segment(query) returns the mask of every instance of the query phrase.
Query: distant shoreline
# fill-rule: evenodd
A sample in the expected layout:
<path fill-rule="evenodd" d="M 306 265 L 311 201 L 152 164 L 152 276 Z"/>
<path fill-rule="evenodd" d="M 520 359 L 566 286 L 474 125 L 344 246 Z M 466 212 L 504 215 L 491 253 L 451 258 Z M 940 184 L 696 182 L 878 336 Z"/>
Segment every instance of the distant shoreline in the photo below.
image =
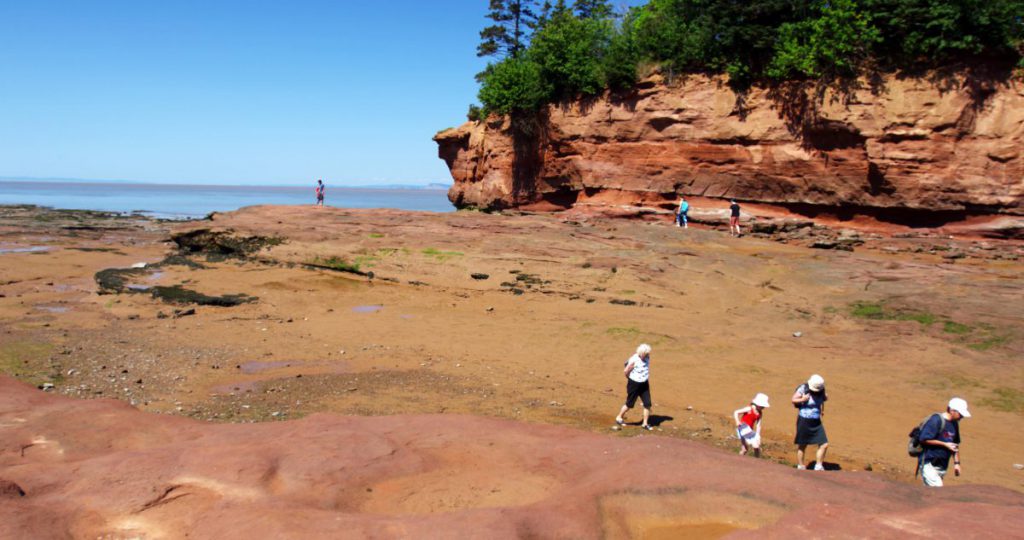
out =
<path fill-rule="evenodd" d="M 124 186 L 128 185 L 153 186 L 215 188 L 285 188 L 289 189 L 304 188 L 315 183 L 315 179 L 302 184 L 224 183 L 198 183 L 130 180 L 118 179 L 43 178 L 28 177 L 0 177 L 0 182 L 15 184 L 56 184 L 95 185 L 99 186 L 110 185 Z M 329 180 L 325 183 L 331 188 L 346 189 L 411 190 L 447 190 L 453 185 L 436 182 L 432 182 L 424 184 L 346 184 L 334 183 Z"/>

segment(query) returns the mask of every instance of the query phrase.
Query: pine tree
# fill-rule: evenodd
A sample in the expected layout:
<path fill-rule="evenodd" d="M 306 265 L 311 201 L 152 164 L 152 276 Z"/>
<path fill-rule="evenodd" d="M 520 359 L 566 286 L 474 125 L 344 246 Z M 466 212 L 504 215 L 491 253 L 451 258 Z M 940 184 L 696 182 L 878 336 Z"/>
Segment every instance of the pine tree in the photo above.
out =
<path fill-rule="evenodd" d="M 517 57 L 527 46 L 530 31 L 535 28 L 538 21 L 536 0 L 490 0 L 488 18 L 495 23 L 480 31 L 481 42 L 477 47 L 477 56 Z"/>
<path fill-rule="evenodd" d="M 603 19 L 611 17 L 613 13 L 612 6 L 610 0 L 575 0 L 573 7 L 577 15 L 581 19 Z"/>

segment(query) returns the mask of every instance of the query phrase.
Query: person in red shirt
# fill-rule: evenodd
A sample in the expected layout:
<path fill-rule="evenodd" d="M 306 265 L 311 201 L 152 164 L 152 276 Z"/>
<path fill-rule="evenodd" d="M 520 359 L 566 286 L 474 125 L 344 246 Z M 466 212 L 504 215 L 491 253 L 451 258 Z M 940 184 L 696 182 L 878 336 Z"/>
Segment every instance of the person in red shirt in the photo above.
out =
<path fill-rule="evenodd" d="M 760 457 L 761 441 L 760 434 L 764 409 L 769 408 L 769 397 L 763 393 L 758 393 L 752 400 L 749 406 L 735 410 L 733 414 L 736 424 L 737 434 L 741 443 L 740 455 L 746 455 L 751 448 L 755 457 Z"/>

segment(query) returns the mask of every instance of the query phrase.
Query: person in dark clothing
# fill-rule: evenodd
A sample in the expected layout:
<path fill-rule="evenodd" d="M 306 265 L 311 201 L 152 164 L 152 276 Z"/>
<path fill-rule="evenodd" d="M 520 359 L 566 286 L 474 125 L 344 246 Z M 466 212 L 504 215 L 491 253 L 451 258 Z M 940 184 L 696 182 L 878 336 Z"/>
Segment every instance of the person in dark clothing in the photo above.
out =
<path fill-rule="evenodd" d="M 741 235 L 740 226 L 740 206 L 733 198 L 730 202 L 730 218 L 729 222 L 730 230 L 730 234 L 737 237 Z"/>
<path fill-rule="evenodd" d="M 944 478 L 948 469 L 950 458 L 953 458 L 955 476 L 959 476 L 961 472 L 961 465 L 959 449 L 960 440 L 959 420 L 971 417 L 965 400 L 955 397 L 949 401 L 946 412 L 933 414 L 922 427 L 918 438 L 923 448 L 920 458 L 919 469 L 925 486 L 934 487 L 942 487 Z"/>

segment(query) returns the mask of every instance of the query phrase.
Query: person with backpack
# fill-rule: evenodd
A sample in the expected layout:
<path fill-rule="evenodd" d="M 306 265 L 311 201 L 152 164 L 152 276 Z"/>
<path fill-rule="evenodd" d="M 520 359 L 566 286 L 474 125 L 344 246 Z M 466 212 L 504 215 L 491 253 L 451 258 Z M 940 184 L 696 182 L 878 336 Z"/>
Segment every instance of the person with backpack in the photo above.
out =
<path fill-rule="evenodd" d="M 961 466 L 959 448 L 960 440 L 959 420 L 971 417 L 966 400 L 954 396 L 949 402 L 945 412 L 932 414 L 921 426 L 917 438 L 922 450 L 918 457 L 919 463 L 918 468 L 925 486 L 932 487 L 942 487 L 951 457 L 954 465 L 954 474 L 958 477 L 961 473 Z"/>
<path fill-rule="evenodd" d="M 745 455 L 752 448 L 755 457 L 760 457 L 761 449 L 761 428 L 764 409 L 769 408 L 769 397 L 763 393 L 758 393 L 751 401 L 749 406 L 734 411 L 733 416 L 736 423 L 737 434 L 741 443 L 740 455 Z"/>
<path fill-rule="evenodd" d="M 640 428 L 650 431 L 654 429 L 649 425 L 650 410 L 652 405 L 649 382 L 649 369 L 651 346 L 645 343 L 638 346 L 635 353 L 625 362 L 624 374 L 627 378 L 626 401 L 615 420 L 618 426 L 625 425 L 624 414 L 634 406 L 637 398 L 641 399 L 643 406 L 643 420 Z"/>
<path fill-rule="evenodd" d="M 822 421 L 824 403 L 828 399 L 825 391 L 824 378 L 817 374 L 813 374 L 806 382 L 798 387 L 792 397 L 792 402 L 798 410 L 796 433 L 794 443 L 798 446 L 797 455 L 797 469 L 805 469 L 804 455 L 807 445 L 818 445 L 814 470 L 824 470 L 824 459 L 828 446 L 828 439 Z"/>

